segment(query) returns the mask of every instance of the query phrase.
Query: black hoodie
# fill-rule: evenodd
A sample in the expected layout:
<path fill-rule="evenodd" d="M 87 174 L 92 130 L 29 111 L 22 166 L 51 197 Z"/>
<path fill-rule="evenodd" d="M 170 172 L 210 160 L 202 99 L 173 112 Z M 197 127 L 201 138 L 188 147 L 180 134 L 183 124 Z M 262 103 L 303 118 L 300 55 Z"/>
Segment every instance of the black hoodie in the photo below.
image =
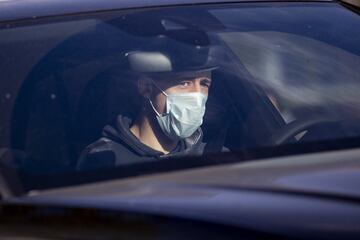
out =
<path fill-rule="evenodd" d="M 203 153 L 205 144 L 202 141 L 202 132 L 200 128 L 190 137 L 179 141 L 178 145 L 169 154 L 164 154 L 161 152 L 151 148 L 139 141 L 137 137 L 131 133 L 130 129 L 131 123 L 131 119 L 119 115 L 116 122 L 115 126 L 108 125 L 104 127 L 101 138 L 95 142 L 86 147 L 82 153 L 79 160 L 78 167 L 79 170 L 105 168 L 136 163 L 153 161 L 159 159 L 167 158 L 175 156 L 187 154 L 198 155 Z"/>

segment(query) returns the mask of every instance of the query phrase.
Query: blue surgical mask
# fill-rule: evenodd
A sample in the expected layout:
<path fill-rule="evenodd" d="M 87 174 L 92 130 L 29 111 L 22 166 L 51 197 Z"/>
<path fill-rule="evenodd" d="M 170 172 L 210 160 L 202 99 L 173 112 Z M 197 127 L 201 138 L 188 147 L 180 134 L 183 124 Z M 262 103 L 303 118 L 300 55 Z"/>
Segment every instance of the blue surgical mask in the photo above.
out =
<path fill-rule="evenodd" d="M 199 92 L 182 93 L 172 94 L 167 94 L 160 89 L 166 97 L 166 112 L 162 114 L 158 113 L 150 100 L 149 100 L 152 107 L 156 114 L 157 120 L 162 130 L 170 139 L 177 140 L 189 137 L 200 127 L 203 122 L 203 117 L 205 113 L 205 107 L 207 99 L 207 95 Z"/>

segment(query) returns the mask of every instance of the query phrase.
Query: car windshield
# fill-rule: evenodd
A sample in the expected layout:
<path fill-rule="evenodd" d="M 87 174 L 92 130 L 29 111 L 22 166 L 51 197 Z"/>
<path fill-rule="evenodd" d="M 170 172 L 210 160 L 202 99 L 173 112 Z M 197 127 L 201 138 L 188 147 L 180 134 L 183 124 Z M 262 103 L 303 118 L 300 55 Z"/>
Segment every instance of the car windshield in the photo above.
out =
<path fill-rule="evenodd" d="M 356 145 L 360 136 L 360 67 L 360 20 L 358 14 L 338 4 L 327 3 L 252 3 L 190 6 L 118 11 L 0 23 L 0 67 L 1 71 L 0 94 L 0 158 L 2 167 L 17 174 L 24 189 L 31 190 L 89 181 L 95 179 L 147 174 L 149 172 L 175 170 L 190 167 L 226 163 L 229 155 L 234 162 L 270 155 L 274 156 L 317 151 L 341 146 L 345 142 Z M 70 177 L 58 177 L 53 181 L 43 179 L 66 174 Z M 72 174 L 76 174 L 76 181 L 70 181 Z"/>

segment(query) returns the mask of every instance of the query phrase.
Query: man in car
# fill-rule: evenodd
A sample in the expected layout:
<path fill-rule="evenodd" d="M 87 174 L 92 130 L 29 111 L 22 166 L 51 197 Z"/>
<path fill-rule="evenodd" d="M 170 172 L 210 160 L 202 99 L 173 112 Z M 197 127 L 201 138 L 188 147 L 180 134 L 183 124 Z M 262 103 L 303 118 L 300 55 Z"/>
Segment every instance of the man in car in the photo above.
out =
<path fill-rule="evenodd" d="M 93 169 L 151 161 L 158 159 L 187 154 L 202 154 L 205 145 L 202 141 L 202 131 L 200 127 L 203 121 L 207 100 L 212 79 L 212 70 L 216 68 L 210 65 L 208 60 L 210 56 L 208 50 L 197 47 L 183 52 L 191 57 L 187 62 L 179 61 L 179 54 L 173 54 L 166 51 L 143 51 L 129 52 L 126 56 L 130 70 L 137 75 L 137 89 L 142 98 L 142 108 L 134 119 L 119 115 L 114 126 L 105 126 L 101 138 L 87 147 L 81 155 L 77 169 Z"/>

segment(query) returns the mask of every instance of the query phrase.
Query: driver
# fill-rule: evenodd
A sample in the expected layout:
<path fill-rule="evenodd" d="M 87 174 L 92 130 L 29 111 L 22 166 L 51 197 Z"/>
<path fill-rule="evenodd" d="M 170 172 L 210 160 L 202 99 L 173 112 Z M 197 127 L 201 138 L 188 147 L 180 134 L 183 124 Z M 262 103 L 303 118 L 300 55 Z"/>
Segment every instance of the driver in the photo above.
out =
<path fill-rule="evenodd" d="M 207 60 L 202 64 L 192 64 L 191 60 L 186 64 L 176 64 L 177 59 L 167 52 L 136 51 L 125 54 L 131 71 L 137 73 L 137 90 L 143 99 L 141 109 L 134 119 L 119 115 L 113 127 L 109 125 L 104 127 L 101 138 L 87 147 L 79 158 L 78 169 L 97 169 L 101 167 L 109 167 L 149 161 L 186 154 L 202 154 L 205 146 L 202 140 L 202 132 L 201 127 L 206 108 L 206 104 L 212 80 L 212 72 L 216 67 L 207 65 Z M 196 52 L 195 59 L 199 63 L 199 59 L 204 53 L 203 49 L 197 47 L 201 52 Z M 205 51 L 207 58 L 209 51 Z"/>

